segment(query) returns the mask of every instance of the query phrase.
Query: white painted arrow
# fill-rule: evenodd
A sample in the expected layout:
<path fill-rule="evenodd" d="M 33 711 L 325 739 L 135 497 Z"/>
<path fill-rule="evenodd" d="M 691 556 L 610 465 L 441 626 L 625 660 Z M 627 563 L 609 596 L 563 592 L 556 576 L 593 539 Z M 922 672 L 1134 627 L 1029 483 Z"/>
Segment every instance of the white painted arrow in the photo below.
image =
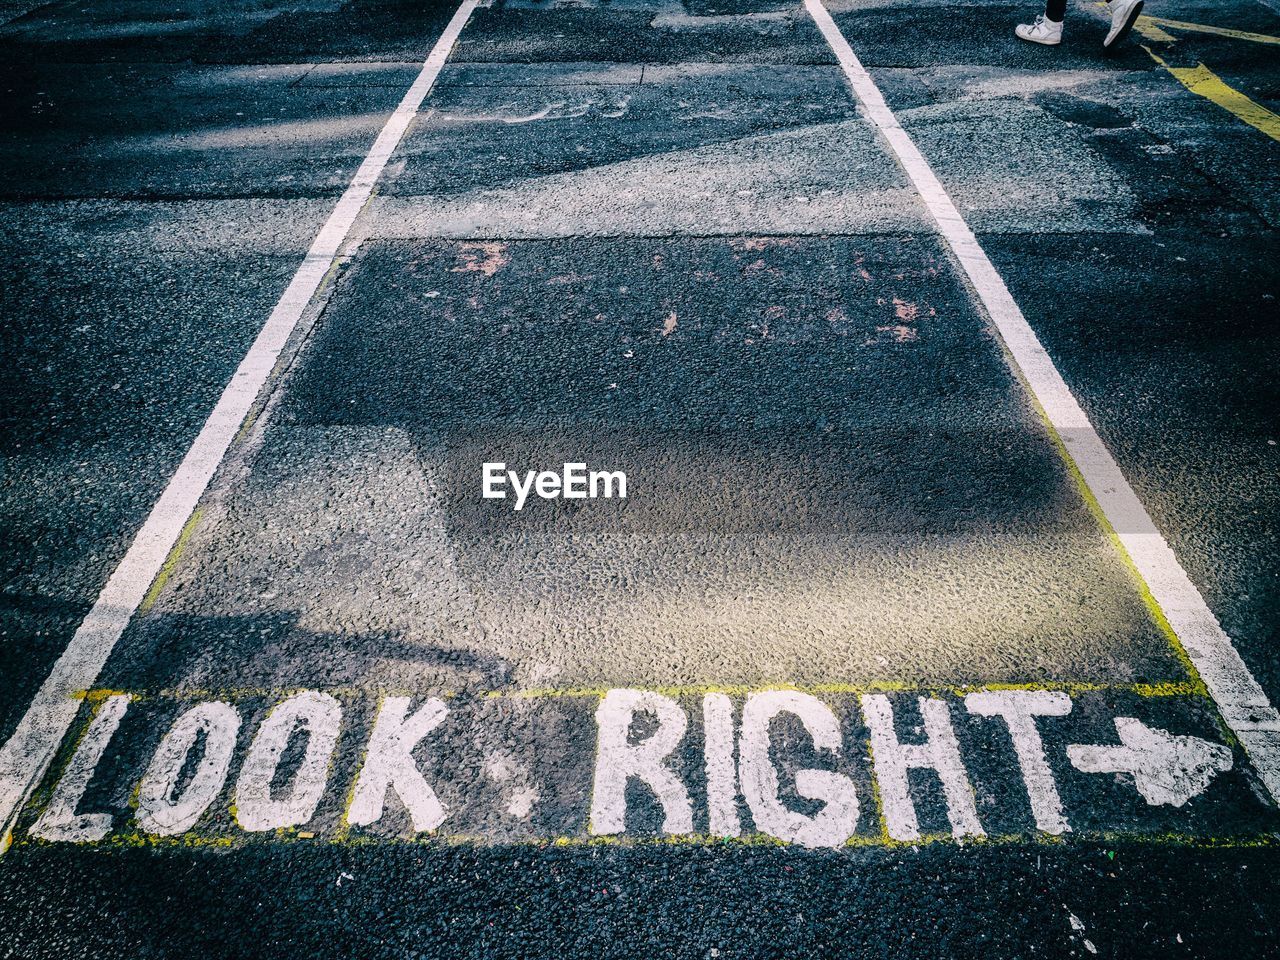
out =
<path fill-rule="evenodd" d="M 1133 775 L 1137 789 L 1149 805 L 1170 805 L 1179 807 L 1204 791 L 1217 773 L 1229 770 L 1233 763 L 1232 752 L 1223 745 L 1191 736 L 1178 736 L 1147 726 L 1135 718 L 1122 717 L 1114 720 L 1122 745 L 1069 745 L 1066 750 L 1070 761 L 1080 771 L 1088 773 L 1128 773 Z"/>

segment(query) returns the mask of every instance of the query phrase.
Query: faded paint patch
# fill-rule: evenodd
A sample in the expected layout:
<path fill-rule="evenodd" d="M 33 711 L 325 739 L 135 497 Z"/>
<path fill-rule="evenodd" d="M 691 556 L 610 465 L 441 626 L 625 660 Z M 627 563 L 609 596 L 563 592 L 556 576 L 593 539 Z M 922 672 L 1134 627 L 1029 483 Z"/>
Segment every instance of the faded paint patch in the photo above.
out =
<path fill-rule="evenodd" d="M 490 278 L 510 261 L 506 242 L 487 241 L 462 244 L 459 250 L 460 265 L 451 268 L 451 272 L 479 272 Z"/>
<path fill-rule="evenodd" d="M 894 342 L 900 343 L 913 342 L 918 340 L 918 332 L 914 329 L 905 325 L 899 324 L 894 325 L 885 325 L 877 326 L 876 330 L 879 333 L 888 335 Z"/>
<path fill-rule="evenodd" d="M 569 285 L 589 282 L 592 278 L 575 273 L 570 273 L 559 275 L 549 278 L 546 282 L 546 286 L 552 286 Z"/>
<path fill-rule="evenodd" d="M 574 102 L 564 100 L 552 101 L 532 110 L 519 110 L 513 106 L 491 112 L 476 113 L 456 112 L 435 114 L 442 120 L 475 123 L 500 123 L 508 125 L 518 125 L 547 120 L 577 119 L 588 115 L 608 119 L 619 119 L 629 112 L 631 95 L 600 95 Z"/>
<path fill-rule="evenodd" d="M 523 763 L 507 752 L 501 751 L 491 751 L 486 756 L 483 769 L 486 777 L 492 782 L 502 788 L 505 796 L 504 810 L 507 814 L 518 819 L 527 818 L 540 797 L 539 791 L 531 784 L 529 772 Z"/>
<path fill-rule="evenodd" d="M 915 323 L 918 317 L 919 309 L 915 303 L 904 301 L 896 297 L 893 300 L 895 310 L 895 314 L 900 322 L 904 324 L 910 324 Z"/>
<path fill-rule="evenodd" d="M 736 251 L 757 253 L 762 252 L 772 247 L 793 247 L 796 241 L 792 238 L 780 237 L 749 237 L 747 238 L 736 238 L 729 241 L 730 248 Z"/>

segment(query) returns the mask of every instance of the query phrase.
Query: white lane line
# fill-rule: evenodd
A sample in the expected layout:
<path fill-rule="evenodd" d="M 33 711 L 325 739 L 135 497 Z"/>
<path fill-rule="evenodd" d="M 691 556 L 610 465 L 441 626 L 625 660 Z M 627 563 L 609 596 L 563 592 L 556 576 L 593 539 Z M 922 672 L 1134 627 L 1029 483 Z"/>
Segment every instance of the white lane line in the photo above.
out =
<path fill-rule="evenodd" d="M 994 324 L 1027 385 L 1187 653 L 1226 722 L 1245 749 L 1272 798 L 1280 802 L 1280 717 L 1148 514 L 1010 294 L 1007 287 L 925 159 L 892 111 L 820 0 L 804 0 L 806 8 L 836 56 L 867 118 L 877 127 L 918 192 Z"/>
<path fill-rule="evenodd" d="M 219 401 L 125 554 L 8 741 L 0 749 L 0 852 L 7 847 L 17 814 L 44 773 L 80 708 L 79 693 L 93 686 L 106 661 L 142 601 L 271 374 L 286 343 L 333 263 L 391 156 L 432 87 L 478 0 L 464 0 L 431 50 L 419 74 L 381 130 L 372 147 L 310 247 L 308 253 L 220 397 Z"/>

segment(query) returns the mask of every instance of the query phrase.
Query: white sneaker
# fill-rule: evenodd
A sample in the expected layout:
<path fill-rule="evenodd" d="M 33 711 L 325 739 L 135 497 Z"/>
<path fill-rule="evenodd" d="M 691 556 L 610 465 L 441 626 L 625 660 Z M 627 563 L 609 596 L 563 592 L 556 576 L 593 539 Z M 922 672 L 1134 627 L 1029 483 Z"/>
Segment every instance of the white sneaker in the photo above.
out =
<path fill-rule="evenodd" d="M 1022 40 L 1045 45 L 1057 45 L 1061 43 L 1063 23 L 1056 23 L 1047 19 L 1044 15 L 1039 15 L 1032 24 L 1021 24 L 1016 27 L 1015 33 Z M 1124 0 L 1115 0 L 1115 2 L 1124 2 Z M 1140 6 L 1142 0 L 1136 0 Z"/>
<path fill-rule="evenodd" d="M 1109 49 L 1127 36 L 1143 8 L 1144 0 L 1111 0 L 1112 20 L 1110 29 L 1103 43 L 1104 49 Z"/>

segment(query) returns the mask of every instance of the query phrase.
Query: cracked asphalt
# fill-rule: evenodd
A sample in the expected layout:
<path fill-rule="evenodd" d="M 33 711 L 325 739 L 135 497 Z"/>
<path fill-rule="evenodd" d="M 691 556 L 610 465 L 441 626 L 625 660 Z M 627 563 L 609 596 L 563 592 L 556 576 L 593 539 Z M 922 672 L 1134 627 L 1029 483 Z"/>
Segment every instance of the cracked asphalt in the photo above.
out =
<path fill-rule="evenodd" d="M 1068 454 L 1079 437 L 1052 428 L 914 181 L 869 118 L 810 12 L 790 0 L 500 0 L 474 9 L 398 143 L 189 521 L 19 807 L 0 865 L 0 955 L 8 957 L 1271 957 L 1280 931 L 1280 822 L 1264 758 L 1250 752 L 1156 597 Z M 401 0 L 29 1 L 0 3 L 0 247 L 7 265 L 0 312 L 0 743 L 13 736 L 458 6 Z M 1096 5 L 1072 3 L 1061 48 L 1034 47 L 1012 37 L 1034 4 L 832 0 L 825 7 L 949 196 L 1195 587 L 1270 703 L 1279 699 L 1280 296 L 1280 14 L 1270 0 L 1150 0 L 1135 36 L 1108 55 Z M 626 497 L 513 501 L 481 496 L 485 463 L 522 472 L 578 463 L 627 475 Z"/>

